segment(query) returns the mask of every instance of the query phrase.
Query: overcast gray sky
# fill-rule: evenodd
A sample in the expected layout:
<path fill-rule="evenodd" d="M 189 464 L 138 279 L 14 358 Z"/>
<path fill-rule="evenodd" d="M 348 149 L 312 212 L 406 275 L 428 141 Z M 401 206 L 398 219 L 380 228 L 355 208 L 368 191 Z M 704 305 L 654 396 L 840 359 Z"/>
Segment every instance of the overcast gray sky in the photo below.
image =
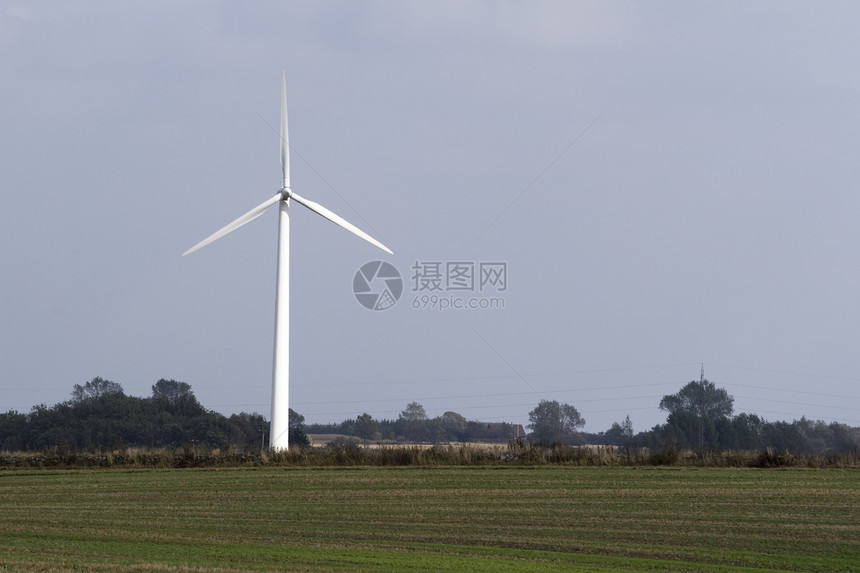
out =
<path fill-rule="evenodd" d="M 292 219 L 292 407 L 312 422 L 338 421 L 365 413 L 394 419 L 409 401 L 419 401 L 432 417 L 453 409 L 470 419 L 524 423 L 541 398 L 574 404 L 594 433 L 629 415 L 637 432 L 666 420 L 658 401 L 700 374 L 734 394 L 736 412 L 755 412 L 770 420 L 809 418 L 860 425 L 860 261 L 860 193 L 859 4 L 852 2 L 303 2 L 10 2 L 0 9 L 0 412 L 65 401 L 74 385 L 101 376 L 121 383 L 128 394 L 147 397 L 159 377 L 189 382 L 203 405 L 226 414 L 249 410 L 269 415 L 277 217 L 274 211 L 187 258 L 179 253 L 265 199 L 279 188 L 278 125 L 281 70 L 287 71 L 293 190 L 330 208 L 393 247 L 393 258 L 296 205 Z M 403 274 L 404 295 L 387 311 L 367 311 L 352 294 L 353 277 L 362 263 L 386 259 Z M 424 278 L 434 263 L 475 263 L 475 291 L 415 289 L 416 261 Z M 478 310 L 413 308 L 433 295 L 505 307 Z M 498 283 L 479 288 L 480 263 L 506 263 L 506 290 Z"/>

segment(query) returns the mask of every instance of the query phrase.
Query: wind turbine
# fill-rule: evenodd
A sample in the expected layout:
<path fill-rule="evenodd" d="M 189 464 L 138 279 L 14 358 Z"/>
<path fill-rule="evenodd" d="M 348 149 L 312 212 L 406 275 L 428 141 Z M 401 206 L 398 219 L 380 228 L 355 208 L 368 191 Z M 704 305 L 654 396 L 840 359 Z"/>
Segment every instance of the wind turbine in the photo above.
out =
<path fill-rule="evenodd" d="M 336 214 L 319 204 L 297 195 L 290 186 L 289 150 L 286 93 L 286 79 L 284 71 L 282 78 L 280 136 L 280 158 L 283 174 L 283 185 L 275 195 L 184 252 L 183 256 L 190 254 L 257 218 L 274 205 L 279 205 L 280 213 L 279 219 L 274 348 L 270 448 L 279 449 L 288 449 L 289 409 L 289 246 L 290 206 L 292 200 L 358 236 L 388 253 L 393 254 L 391 250 L 380 242 Z"/>

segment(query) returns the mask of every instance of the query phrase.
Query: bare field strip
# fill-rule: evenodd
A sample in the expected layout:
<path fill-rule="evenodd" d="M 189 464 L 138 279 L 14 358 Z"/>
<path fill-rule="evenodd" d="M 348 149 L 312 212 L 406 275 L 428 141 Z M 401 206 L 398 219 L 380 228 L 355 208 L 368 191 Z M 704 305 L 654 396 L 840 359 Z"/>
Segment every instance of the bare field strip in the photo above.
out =
<path fill-rule="evenodd" d="M 456 468 L 245 468 L 210 470 L 109 470 L 0 472 L 0 571 L 493 571 L 860 571 L 860 473 L 856 470 L 769 470 L 710 468 Z"/>

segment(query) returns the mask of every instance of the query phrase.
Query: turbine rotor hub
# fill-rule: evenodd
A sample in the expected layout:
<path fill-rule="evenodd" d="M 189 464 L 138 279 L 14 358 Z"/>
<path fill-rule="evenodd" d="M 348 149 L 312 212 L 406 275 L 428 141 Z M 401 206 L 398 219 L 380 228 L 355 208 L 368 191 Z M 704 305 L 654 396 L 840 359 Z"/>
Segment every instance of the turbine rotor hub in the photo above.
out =
<path fill-rule="evenodd" d="M 291 197 L 292 193 L 291 189 L 288 187 L 283 187 L 280 191 L 283 200 L 287 200 Z"/>

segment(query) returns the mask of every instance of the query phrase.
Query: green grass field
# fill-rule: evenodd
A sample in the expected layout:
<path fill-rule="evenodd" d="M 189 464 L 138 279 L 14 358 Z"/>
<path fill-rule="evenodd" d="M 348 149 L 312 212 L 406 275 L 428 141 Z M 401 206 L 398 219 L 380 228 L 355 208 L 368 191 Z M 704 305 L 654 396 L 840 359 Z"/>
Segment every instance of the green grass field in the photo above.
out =
<path fill-rule="evenodd" d="M 769 470 L 710 468 L 333 468 L 329 469 L 251 468 L 208 470 L 0 471 L 0 571 L 488 571 L 827 571 L 860 571 L 860 473 L 856 470 Z"/>

